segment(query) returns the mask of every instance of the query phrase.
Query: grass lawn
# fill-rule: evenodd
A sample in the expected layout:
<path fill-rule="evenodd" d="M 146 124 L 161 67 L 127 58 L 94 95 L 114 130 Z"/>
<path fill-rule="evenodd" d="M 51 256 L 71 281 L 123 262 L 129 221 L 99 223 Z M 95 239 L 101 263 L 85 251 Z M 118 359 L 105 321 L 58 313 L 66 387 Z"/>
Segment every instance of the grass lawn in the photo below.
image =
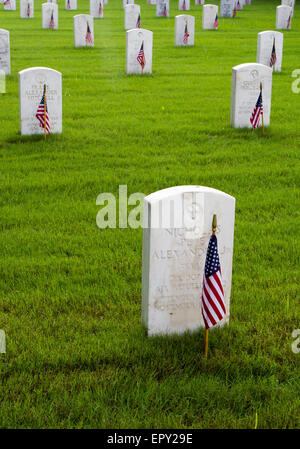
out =
<path fill-rule="evenodd" d="M 12 73 L 7 79 L 7 94 L 0 94 L 0 327 L 6 331 L 7 353 L 0 355 L 0 428 L 254 428 L 256 419 L 258 428 L 300 428 L 300 355 L 292 352 L 292 331 L 300 327 L 299 282 L 299 95 L 292 92 L 292 71 L 300 68 L 300 3 L 296 5 L 291 31 L 284 31 L 283 71 L 273 76 L 271 124 L 263 136 L 261 130 L 238 130 L 230 128 L 231 70 L 234 65 L 256 61 L 257 32 L 274 29 L 277 0 L 254 0 L 233 20 L 220 18 L 219 31 L 201 31 L 202 7 L 191 2 L 191 14 L 196 17 L 195 47 L 174 48 L 174 16 L 179 14 L 176 0 L 170 0 L 170 19 L 155 18 L 155 8 L 140 0 L 142 26 L 154 32 L 153 73 L 150 77 L 125 76 L 125 37 L 122 0 L 110 0 L 104 11 L 104 19 L 95 21 L 95 48 L 75 49 L 73 43 L 73 15 L 90 12 L 88 0 L 78 0 L 78 11 L 64 11 L 64 1 L 59 0 L 59 30 L 41 30 L 41 0 L 35 0 L 35 19 L 19 19 L 19 1 L 16 12 L 0 11 L 0 28 L 10 30 Z M 236 216 L 230 326 L 210 333 L 210 356 L 206 362 L 203 355 L 204 331 L 180 337 L 147 338 L 141 324 L 142 229 L 98 229 L 96 197 L 103 192 L 117 194 L 121 184 L 128 185 L 128 195 L 135 192 L 147 194 L 171 186 L 197 184 L 216 188 L 236 197 Z M 63 73 L 63 134 L 50 136 L 46 142 L 39 136 L 21 137 L 19 126 L 18 71 L 34 66 L 46 66 Z"/>

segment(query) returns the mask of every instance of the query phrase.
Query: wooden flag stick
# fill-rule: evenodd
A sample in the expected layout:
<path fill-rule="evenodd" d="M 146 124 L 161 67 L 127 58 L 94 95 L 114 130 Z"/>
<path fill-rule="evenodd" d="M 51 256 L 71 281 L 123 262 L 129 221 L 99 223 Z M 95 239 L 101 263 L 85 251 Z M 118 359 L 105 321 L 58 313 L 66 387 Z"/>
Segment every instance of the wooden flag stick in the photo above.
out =
<path fill-rule="evenodd" d="M 262 132 L 264 136 L 264 114 L 262 109 Z M 262 95 L 262 82 L 260 82 L 260 91 Z"/>
<path fill-rule="evenodd" d="M 205 334 L 205 357 L 207 360 L 208 352 L 208 342 L 209 334 L 209 330 L 207 327 Z M 216 234 L 217 224 L 217 216 L 215 213 L 213 216 L 212 227 L 212 231 L 214 236 Z"/>
<path fill-rule="evenodd" d="M 46 127 L 46 111 L 47 107 L 46 98 L 46 84 L 44 84 L 44 138 L 46 141 L 46 132 L 47 134 Z"/>
<path fill-rule="evenodd" d="M 143 41 L 143 57 L 142 72 L 142 76 L 143 74 L 144 68 L 145 54 L 144 39 Z"/>

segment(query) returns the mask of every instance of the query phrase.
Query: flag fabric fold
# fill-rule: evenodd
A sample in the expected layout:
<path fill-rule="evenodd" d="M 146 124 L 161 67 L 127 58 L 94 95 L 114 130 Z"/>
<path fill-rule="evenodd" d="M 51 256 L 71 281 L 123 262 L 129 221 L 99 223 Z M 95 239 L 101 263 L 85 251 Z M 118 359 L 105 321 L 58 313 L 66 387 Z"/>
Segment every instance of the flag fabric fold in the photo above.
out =
<path fill-rule="evenodd" d="M 207 251 L 204 271 L 202 291 L 202 304 L 201 306 L 203 319 L 206 329 L 208 329 L 218 324 L 226 316 L 226 310 L 225 306 L 220 263 L 219 259 L 217 239 L 216 235 L 213 233 L 210 238 Z"/>

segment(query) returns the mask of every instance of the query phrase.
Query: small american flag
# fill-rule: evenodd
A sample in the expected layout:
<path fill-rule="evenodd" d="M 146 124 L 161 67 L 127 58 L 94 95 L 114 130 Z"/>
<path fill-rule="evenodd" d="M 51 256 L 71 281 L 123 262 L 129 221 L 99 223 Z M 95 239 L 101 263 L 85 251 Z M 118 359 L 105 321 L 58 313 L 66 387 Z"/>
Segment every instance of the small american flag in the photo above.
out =
<path fill-rule="evenodd" d="M 93 44 L 93 39 L 90 28 L 88 22 L 87 25 L 86 39 L 86 43 L 87 45 L 89 44 Z"/>
<path fill-rule="evenodd" d="M 165 18 L 167 15 L 167 11 L 166 4 L 164 4 L 163 15 Z"/>
<path fill-rule="evenodd" d="M 270 60 L 270 66 L 271 68 L 275 65 L 277 60 L 275 44 L 275 38 L 274 38 L 272 50 Z"/>
<path fill-rule="evenodd" d="M 70 9 L 70 0 L 67 0 L 67 9 L 71 10 Z"/>
<path fill-rule="evenodd" d="M 263 107 L 262 92 L 261 90 L 257 101 L 251 116 L 250 121 L 252 125 L 252 128 L 258 128 L 260 123 L 260 116 L 263 115 Z"/>
<path fill-rule="evenodd" d="M 51 29 L 54 29 L 55 24 L 54 21 L 53 11 L 52 10 L 50 22 L 49 24 L 49 28 Z"/>
<path fill-rule="evenodd" d="M 99 16 L 102 16 L 103 12 L 103 8 L 102 1 L 100 1 L 99 8 Z"/>
<path fill-rule="evenodd" d="M 218 14 L 216 14 L 216 15 L 213 27 L 216 29 L 218 26 L 219 25 Z"/>
<path fill-rule="evenodd" d="M 146 64 L 146 61 L 144 51 L 144 42 L 142 42 L 137 58 L 137 60 L 141 66 L 142 68 L 143 70 Z"/>
<path fill-rule="evenodd" d="M 239 0 L 238 0 L 236 5 L 236 9 L 239 10 L 241 10 L 241 6 Z"/>
<path fill-rule="evenodd" d="M 189 35 L 188 31 L 187 22 L 185 25 L 184 36 L 183 41 L 184 45 L 187 45 L 188 43 L 188 39 Z"/>
<path fill-rule="evenodd" d="M 31 15 L 30 5 L 28 2 L 27 10 L 26 14 L 29 19 Z"/>
<path fill-rule="evenodd" d="M 287 22 L 287 29 L 290 29 L 291 25 L 291 16 L 290 14 Z"/>
<path fill-rule="evenodd" d="M 46 131 L 49 135 L 50 133 L 50 125 L 48 111 L 47 104 L 46 107 L 46 115 L 45 112 L 45 98 L 44 93 L 42 97 L 42 98 L 37 110 L 36 117 L 40 123 L 40 127 L 44 129 L 45 129 L 46 126 Z M 45 122 L 45 118 L 46 120 L 46 125 Z"/>
<path fill-rule="evenodd" d="M 139 13 L 136 25 L 136 28 L 140 28 L 141 26 L 141 18 Z"/>
<path fill-rule="evenodd" d="M 206 329 L 213 327 L 221 321 L 226 316 L 226 310 L 225 306 L 220 264 L 218 251 L 217 238 L 215 234 L 211 234 L 206 256 L 205 268 L 203 280 L 202 295 L 202 313 Z"/>
<path fill-rule="evenodd" d="M 4 2 L 4 6 L 11 6 L 10 0 L 5 0 Z"/>
<path fill-rule="evenodd" d="M 233 18 L 235 18 L 237 14 L 237 11 L 236 2 L 233 10 Z"/>
<path fill-rule="evenodd" d="M 186 4 L 185 0 L 183 0 L 182 9 L 182 10 L 186 10 Z"/>

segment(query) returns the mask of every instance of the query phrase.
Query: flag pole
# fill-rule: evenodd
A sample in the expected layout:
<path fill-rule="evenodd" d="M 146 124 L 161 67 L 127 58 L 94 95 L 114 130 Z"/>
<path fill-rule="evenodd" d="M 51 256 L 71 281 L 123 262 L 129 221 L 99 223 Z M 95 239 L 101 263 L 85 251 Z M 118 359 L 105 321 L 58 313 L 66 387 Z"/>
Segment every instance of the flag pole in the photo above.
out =
<path fill-rule="evenodd" d="M 262 132 L 264 136 L 264 113 L 262 109 Z M 260 90 L 262 96 L 262 82 L 260 82 Z"/>
<path fill-rule="evenodd" d="M 144 40 L 143 41 L 143 52 L 144 52 L 143 57 L 142 72 L 142 76 L 143 74 L 144 67 L 145 53 Z"/>
<path fill-rule="evenodd" d="M 208 346 L 209 330 L 210 329 L 206 328 L 205 337 L 205 357 L 207 360 L 208 352 Z M 212 227 L 212 232 L 214 236 L 216 234 L 217 222 L 217 216 L 215 213 L 213 216 Z"/>
<path fill-rule="evenodd" d="M 46 141 L 46 111 L 47 107 L 46 98 L 46 84 L 44 84 L 44 138 Z"/>

